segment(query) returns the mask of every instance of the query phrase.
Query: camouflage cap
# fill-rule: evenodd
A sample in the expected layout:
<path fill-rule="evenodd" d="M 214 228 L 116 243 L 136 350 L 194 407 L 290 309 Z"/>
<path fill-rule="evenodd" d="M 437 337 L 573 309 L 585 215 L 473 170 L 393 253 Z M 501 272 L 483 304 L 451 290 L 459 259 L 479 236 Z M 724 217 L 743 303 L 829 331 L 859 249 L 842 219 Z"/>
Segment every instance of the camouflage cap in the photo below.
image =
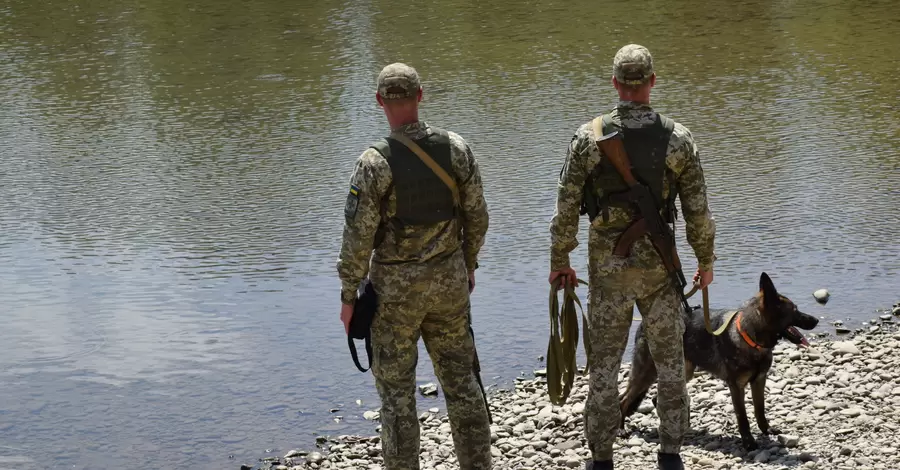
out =
<path fill-rule="evenodd" d="M 393 63 L 383 68 L 378 77 L 377 82 L 377 92 L 382 98 L 390 100 L 412 97 L 416 96 L 417 92 L 420 87 L 420 82 L 418 74 L 414 68 L 402 63 Z M 389 94 L 389 89 L 399 89 L 404 91 L 396 93 L 396 90 Z"/>
<path fill-rule="evenodd" d="M 652 57 L 648 49 L 642 46 L 635 44 L 630 44 L 621 48 L 616 54 L 613 61 L 613 74 L 619 83 L 630 85 L 638 85 L 648 83 L 654 72 L 653 68 Z"/>

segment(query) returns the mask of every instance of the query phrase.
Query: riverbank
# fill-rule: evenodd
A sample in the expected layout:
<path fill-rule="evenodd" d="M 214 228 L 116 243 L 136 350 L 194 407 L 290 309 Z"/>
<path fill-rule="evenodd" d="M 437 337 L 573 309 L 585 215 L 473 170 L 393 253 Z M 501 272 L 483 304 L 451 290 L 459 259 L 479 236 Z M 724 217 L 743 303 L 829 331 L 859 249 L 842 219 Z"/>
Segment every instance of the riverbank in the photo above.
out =
<path fill-rule="evenodd" d="M 810 335 L 810 347 L 802 350 L 787 342 L 778 345 L 767 385 L 766 405 L 769 422 L 784 433 L 778 436 L 761 436 L 754 422 L 749 390 L 746 400 L 752 430 L 761 448 L 748 453 L 741 448 L 730 396 L 726 384 L 701 373 L 687 386 L 691 401 L 691 431 L 687 437 L 683 452 L 687 468 L 733 469 L 740 468 L 783 469 L 791 468 L 876 470 L 900 468 L 896 437 L 900 423 L 900 307 L 879 314 L 877 319 L 834 339 L 826 334 Z M 578 375 L 567 405 L 559 407 L 549 405 L 544 378 L 518 379 L 513 390 L 501 390 L 491 394 L 494 469 L 582 468 L 589 455 L 584 438 L 582 414 L 588 376 Z M 290 469 L 381 469 L 379 437 L 368 436 L 319 438 L 316 452 L 293 451 L 280 459 L 271 459 L 257 468 Z M 616 469 L 655 468 L 658 417 L 648 397 L 627 424 L 628 435 L 616 441 Z M 421 415 L 422 469 L 451 470 L 457 469 L 447 417 L 427 411 Z M 620 387 L 625 385 L 627 364 L 620 369 Z"/>

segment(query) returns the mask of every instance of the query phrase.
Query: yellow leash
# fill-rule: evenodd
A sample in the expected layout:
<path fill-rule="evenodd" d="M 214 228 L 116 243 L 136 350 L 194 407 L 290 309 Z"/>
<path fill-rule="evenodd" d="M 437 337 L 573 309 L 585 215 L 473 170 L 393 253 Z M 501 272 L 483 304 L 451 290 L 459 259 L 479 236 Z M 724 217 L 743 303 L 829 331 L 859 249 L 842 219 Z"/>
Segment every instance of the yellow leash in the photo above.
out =
<path fill-rule="evenodd" d="M 576 356 L 579 334 L 578 315 L 575 309 L 576 304 L 581 312 L 583 324 L 583 341 L 588 362 L 585 369 L 590 370 L 590 343 L 588 339 L 589 320 L 575 292 L 574 287 L 567 284 L 563 286 L 563 303 L 561 311 L 557 294 L 565 277 L 560 275 L 551 285 L 549 300 L 550 336 L 547 352 L 547 387 L 551 403 L 557 406 L 565 404 L 573 386 L 576 369 Z M 703 288 L 703 306 L 705 323 L 707 331 L 716 336 L 721 335 L 728 327 L 737 312 L 731 312 L 727 315 L 723 324 L 717 329 L 713 331 L 710 317 L 708 288 Z M 688 299 L 699 290 L 699 284 L 694 284 L 692 290 L 684 296 Z M 588 285 L 584 280 L 576 279 L 577 284 Z"/>
<path fill-rule="evenodd" d="M 702 306 L 706 331 L 715 336 L 721 335 L 729 326 L 737 311 L 730 312 L 726 315 L 725 320 L 721 326 L 717 329 L 713 331 L 709 309 L 709 298 L 708 287 L 702 288 Z M 699 283 L 694 283 L 692 288 L 685 296 L 686 299 L 694 295 L 699 289 Z"/>
<path fill-rule="evenodd" d="M 575 304 L 579 307 L 584 324 L 583 330 L 584 344 L 587 357 L 590 358 L 590 344 L 588 340 L 589 321 L 577 296 L 574 291 L 574 286 L 564 285 L 563 306 L 560 312 L 557 293 L 565 277 L 560 275 L 551 285 L 549 304 L 549 308 L 551 332 L 547 353 L 547 385 L 551 403 L 558 406 L 565 404 L 573 386 L 576 367 L 576 354 L 578 342 L 578 316 L 575 310 Z M 577 284 L 588 285 L 584 280 L 576 279 Z M 588 359 L 588 369 L 590 364 Z"/>

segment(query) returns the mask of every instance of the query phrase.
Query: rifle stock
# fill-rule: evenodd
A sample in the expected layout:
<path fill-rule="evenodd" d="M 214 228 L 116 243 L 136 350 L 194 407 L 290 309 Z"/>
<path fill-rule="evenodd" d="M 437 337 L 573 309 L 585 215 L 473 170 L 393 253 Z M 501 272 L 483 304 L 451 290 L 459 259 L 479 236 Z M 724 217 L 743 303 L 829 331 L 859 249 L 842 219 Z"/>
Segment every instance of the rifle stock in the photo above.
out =
<path fill-rule="evenodd" d="M 629 186 L 633 187 L 638 184 L 637 179 L 633 176 L 621 136 L 618 132 L 616 134 L 608 138 L 598 141 L 598 144 L 604 155 L 608 157 L 611 164 L 613 165 Z"/>

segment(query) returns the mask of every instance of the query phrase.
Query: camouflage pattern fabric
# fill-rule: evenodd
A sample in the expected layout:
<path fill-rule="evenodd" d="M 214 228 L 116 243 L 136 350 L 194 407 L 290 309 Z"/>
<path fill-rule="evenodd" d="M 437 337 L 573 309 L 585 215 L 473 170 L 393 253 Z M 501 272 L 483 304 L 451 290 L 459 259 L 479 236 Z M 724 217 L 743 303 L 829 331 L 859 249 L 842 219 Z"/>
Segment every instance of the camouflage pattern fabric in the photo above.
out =
<path fill-rule="evenodd" d="M 460 218 L 436 224 L 400 226 L 382 220 L 396 214 L 396 201 L 389 164 L 376 150 L 369 148 L 359 157 L 350 181 L 341 251 L 337 266 L 342 285 L 342 302 L 351 303 L 362 279 L 368 274 L 379 298 L 379 308 L 372 326 L 373 358 L 372 370 L 381 400 L 382 446 L 386 470 L 419 468 L 419 423 L 417 415 L 415 378 L 418 338 L 422 337 L 445 396 L 457 456 L 461 469 L 488 469 L 491 465 L 489 422 L 483 396 L 473 369 L 475 352 L 473 339 L 469 333 L 469 310 L 468 271 L 474 270 L 487 231 L 489 219 L 477 162 L 469 146 L 459 135 L 450 131 L 452 174 L 459 188 L 461 209 Z M 412 140 L 420 138 L 431 132 L 427 123 L 421 121 L 397 129 Z M 382 242 L 375 248 L 376 231 L 383 236 Z"/>
<path fill-rule="evenodd" d="M 715 221 L 708 206 L 705 181 L 699 158 L 699 151 L 688 128 L 676 122 L 668 147 L 666 166 L 676 176 L 677 188 L 671 188 L 667 179 L 663 186 L 663 199 L 667 198 L 672 190 L 678 191 L 688 241 L 696 256 L 701 269 L 708 270 L 712 268 L 714 260 Z M 551 241 L 551 271 L 570 266 L 569 254 L 578 244 L 577 237 L 579 214 L 584 183 L 590 171 L 599 163 L 601 156 L 593 137 L 592 126 L 590 120 L 578 128 L 570 143 L 558 183 L 557 206 L 550 225 Z M 648 239 L 644 237 L 635 242 L 630 259 L 612 259 L 611 253 L 602 260 L 610 273 L 627 265 L 649 269 L 659 265 L 659 256 Z M 612 112 L 612 120 L 624 127 L 642 127 L 654 124 L 656 114 L 650 106 L 631 102 L 620 102 Z M 617 237 L 633 220 L 632 212 L 624 208 L 610 207 L 608 224 L 598 217 L 591 225 L 592 230 L 610 229 L 609 237 Z"/>
<path fill-rule="evenodd" d="M 388 193 L 392 181 L 389 163 L 376 150 L 369 148 L 359 157 L 350 180 L 350 187 L 345 208 L 345 221 L 341 251 L 337 264 L 342 286 L 342 299 L 346 304 L 353 301 L 361 281 L 367 274 L 371 256 L 373 262 L 387 264 L 392 263 L 423 262 L 454 251 L 460 247 L 464 250 L 466 269 L 473 270 L 477 262 L 477 256 L 483 244 L 489 221 L 487 205 L 483 197 L 483 185 L 477 161 L 467 142 L 456 133 L 449 131 L 451 146 L 451 161 L 459 190 L 462 215 L 460 219 L 432 225 L 403 227 L 381 223 L 381 203 L 385 203 L 385 217 L 396 215 L 396 196 L 392 190 Z M 424 137 L 431 130 L 425 121 L 403 126 L 397 130 L 413 140 Z M 382 230 L 384 238 L 380 246 L 372 248 L 377 230 Z"/>
<path fill-rule="evenodd" d="M 393 63 L 383 68 L 377 79 L 377 93 L 385 99 L 389 100 L 409 98 L 415 96 L 421 86 L 419 75 L 416 70 L 412 67 L 402 63 Z M 388 91 L 395 88 L 399 92 L 393 93 Z"/>
<path fill-rule="evenodd" d="M 599 327 L 589 329 L 588 335 L 591 370 L 589 388 L 585 408 L 585 432 L 589 447 L 595 460 L 612 460 L 613 446 L 621 417 L 618 393 L 617 379 L 622 357 L 628 341 L 635 303 L 641 314 L 646 336 L 658 374 L 658 393 L 657 410 L 660 417 L 660 452 L 679 453 L 685 432 L 689 429 L 688 401 L 685 380 L 682 339 L 684 328 L 679 299 L 660 262 L 658 269 L 647 270 L 630 266 L 609 275 L 599 268 L 603 254 L 612 252 L 616 240 L 607 233 L 592 231 L 589 238 L 589 253 L 590 289 L 588 310 L 590 323 Z"/>
<path fill-rule="evenodd" d="M 482 392 L 473 369 L 474 343 L 468 329 L 468 280 L 462 255 L 458 250 L 448 259 L 438 258 L 410 266 L 372 264 L 372 278 L 379 291 L 381 306 L 373 324 L 373 371 L 377 389 L 381 398 L 382 450 L 386 469 L 419 469 L 420 431 L 416 405 L 416 367 L 418 356 L 417 342 L 421 334 L 445 397 L 455 450 L 461 469 L 491 469 L 490 426 Z"/>
<path fill-rule="evenodd" d="M 648 82 L 654 73 L 652 56 L 647 48 L 636 44 L 629 44 L 621 48 L 614 57 L 613 64 L 613 75 L 620 83 L 628 85 L 640 85 Z"/>
<path fill-rule="evenodd" d="M 590 226 L 588 244 L 590 285 L 589 306 L 591 354 L 590 389 L 585 409 L 586 435 L 595 460 L 610 460 L 620 414 L 616 381 L 622 354 L 627 344 L 635 302 L 647 326 L 647 337 L 660 376 L 658 407 L 660 418 L 661 451 L 677 453 L 688 425 L 682 345 L 683 322 L 678 298 L 659 256 L 647 236 L 637 239 L 627 259 L 613 255 L 613 249 L 619 237 L 632 221 L 634 214 L 626 208 L 610 207 L 608 223 L 598 216 Z M 663 186 L 663 197 L 677 190 L 688 238 L 702 270 L 710 270 L 714 262 L 715 221 L 708 206 L 706 186 L 697 148 L 690 131 L 677 122 L 668 145 L 666 165 L 675 177 L 675 188 L 666 180 Z M 576 247 L 580 208 L 584 182 L 602 156 L 594 141 L 591 123 L 587 122 L 578 128 L 570 143 L 558 183 L 557 207 L 551 222 L 551 271 L 570 267 L 569 253 Z M 625 127 L 641 127 L 653 124 L 656 114 L 649 105 L 623 101 L 612 112 L 613 121 Z"/>

